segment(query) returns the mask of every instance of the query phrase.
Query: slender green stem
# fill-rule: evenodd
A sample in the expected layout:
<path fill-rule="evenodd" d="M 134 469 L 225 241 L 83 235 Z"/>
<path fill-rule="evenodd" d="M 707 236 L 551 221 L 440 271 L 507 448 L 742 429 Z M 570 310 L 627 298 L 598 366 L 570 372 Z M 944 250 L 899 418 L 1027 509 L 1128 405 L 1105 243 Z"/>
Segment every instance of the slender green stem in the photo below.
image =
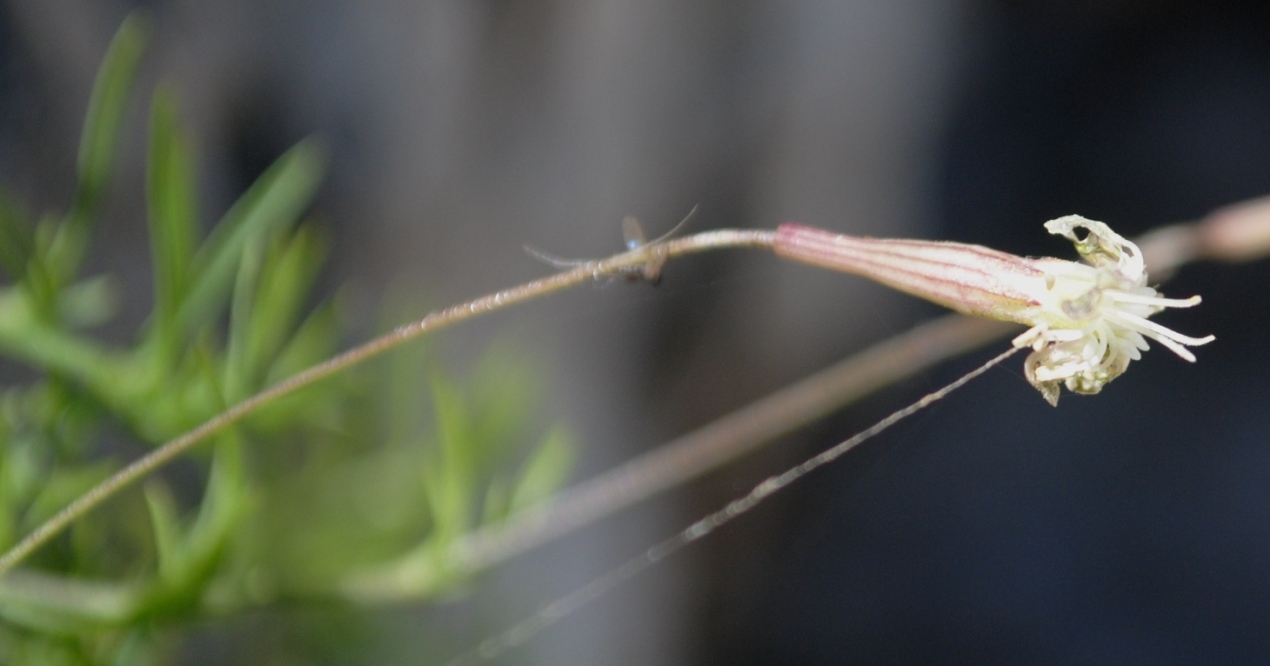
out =
<path fill-rule="evenodd" d="M 758 230 L 716 230 L 643 247 L 605 259 L 583 263 L 571 269 L 431 313 L 419 320 L 399 327 L 391 332 L 325 361 L 246 399 L 184 434 L 171 440 L 135 461 L 85 493 L 30 533 L 0 557 L 0 577 L 6 573 L 74 522 L 120 491 L 165 465 L 207 439 L 269 403 L 432 331 L 510 306 L 600 278 L 621 274 L 678 256 L 722 248 L 771 248 L 774 232 Z"/>

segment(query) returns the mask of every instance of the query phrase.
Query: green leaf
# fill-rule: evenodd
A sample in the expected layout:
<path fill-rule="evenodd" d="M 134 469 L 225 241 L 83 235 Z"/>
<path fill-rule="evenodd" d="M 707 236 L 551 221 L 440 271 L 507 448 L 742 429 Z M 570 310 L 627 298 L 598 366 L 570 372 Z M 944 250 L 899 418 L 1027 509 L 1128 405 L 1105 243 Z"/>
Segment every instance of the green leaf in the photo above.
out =
<path fill-rule="evenodd" d="M 57 260 L 53 248 L 62 226 L 52 215 L 43 215 L 33 229 L 33 249 L 30 254 L 20 286 L 22 291 L 28 296 L 33 315 L 41 321 L 48 323 L 56 322 L 58 292 L 63 282 L 57 275 L 73 272 L 74 267 L 63 265 L 57 268 L 50 264 Z"/>
<path fill-rule="evenodd" d="M 247 501 L 247 476 L 240 431 L 238 425 L 232 425 L 220 434 L 216 444 L 212 467 L 197 518 L 190 535 L 190 547 L 204 568 L 208 570 L 231 535 L 232 529 L 243 516 Z M 214 390 L 218 410 L 228 409 L 224 388 L 215 384 L 215 372 L 209 355 L 200 354 L 200 370 Z"/>
<path fill-rule="evenodd" d="M 219 313 L 227 293 L 233 283 L 242 251 L 250 239 L 262 237 L 271 231 L 293 224 L 310 201 L 320 180 L 324 158 L 316 141 L 307 140 L 298 144 L 277 160 L 231 208 L 213 230 L 197 254 L 190 274 L 194 276 L 178 314 L 183 330 L 192 330 L 209 321 Z"/>
<path fill-rule="evenodd" d="M 442 463 L 452 477 L 462 477 L 466 486 L 479 462 L 478 442 L 473 435 L 473 424 L 462 392 L 453 382 L 439 373 L 435 373 L 431 380 L 431 392 L 434 403 L 437 443 Z"/>
<path fill-rule="evenodd" d="M 210 475 L 196 517 L 188 530 L 181 530 L 170 501 L 148 492 L 159 560 L 159 576 L 140 601 L 139 612 L 151 616 L 183 616 L 196 607 L 223 554 L 246 514 L 248 494 L 242 448 L 236 427 L 232 426 L 221 434 L 217 443 Z M 197 360 L 200 369 L 210 382 L 215 380 L 209 357 L 200 353 Z M 217 395 L 218 401 L 223 409 L 223 396 Z"/>
<path fill-rule="evenodd" d="M 235 429 L 231 428 L 217 444 L 207 487 L 188 541 L 189 554 L 195 566 L 195 573 L 201 580 L 209 577 L 226 546 L 233 536 L 234 530 L 244 516 L 249 504 L 249 496 L 242 452 L 242 443 Z"/>
<path fill-rule="evenodd" d="M 57 234 L 57 222 L 50 217 L 46 217 L 37 225 L 32 224 L 28 212 L 0 188 L 0 265 L 18 285 L 18 289 L 28 295 L 33 312 L 37 317 L 45 322 L 55 322 L 57 310 L 57 283 L 47 265 L 46 250 Z M 73 272 L 68 268 L 64 268 L 64 272 Z"/>
<path fill-rule="evenodd" d="M 148 218 L 153 267 L 155 310 L 151 324 L 161 346 L 174 355 L 183 349 L 184 336 L 176 318 L 187 287 L 187 278 L 194 254 L 194 247 L 197 230 L 195 185 L 192 154 L 177 125 L 177 106 L 173 93 L 161 89 L 155 96 L 152 108 L 147 183 Z"/>
<path fill-rule="evenodd" d="M 510 507 L 513 512 L 540 502 L 552 496 L 565 482 L 572 466 L 575 453 L 573 444 L 565 432 L 558 428 L 550 431 L 528 462 L 524 466 L 511 494 Z"/>
<path fill-rule="evenodd" d="M 157 559 L 159 578 L 170 581 L 176 578 L 181 568 L 181 544 L 182 536 L 176 508 L 170 493 L 166 487 L 157 482 L 147 484 L 144 491 L 145 497 L 149 510 Z"/>
<path fill-rule="evenodd" d="M 237 366 L 236 373 L 247 383 L 242 388 L 252 391 L 261 387 L 273 361 L 296 327 L 311 287 L 321 267 L 325 251 L 318 236 L 307 229 L 302 229 L 274 243 L 267 254 L 260 269 L 249 311 L 244 317 L 244 327 L 234 332 L 241 335 L 241 352 L 234 360 Z M 239 300 L 236 287 L 235 304 Z M 235 320 L 241 313 L 235 311 Z"/>
<path fill-rule="evenodd" d="M 71 214 L 72 226 L 80 227 L 90 220 L 95 213 L 110 176 L 121 128 L 137 66 L 148 40 L 148 22 L 143 14 L 134 13 L 125 20 L 113 38 L 97 74 L 84 123 L 77 164 L 78 180 Z"/>
<path fill-rule="evenodd" d="M 263 238 L 253 238 L 243 247 L 231 296 L 228 339 L 226 344 L 224 384 L 226 402 L 236 402 L 249 394 L 250 323 L 263 259 Z"/>
<path fill-rule="evenodd" d="M 432 524 L 428 537 L 429 544 L 434 547 L 443 548 L 470 528 L 474 512 L 473 487 L 451 468 L 438 461 L 436 456 L 429 456 L 424 465 L 422 487 Z"/>
<path fill-rule="evenodd" d="M 275 357 L 265 378 L 266 385 L 278 382 L 299 372 L 334 354 L 337 350 L 339 341 L 339 319 L 333 304 L 327 303 L 320 307 L 308 316 L 297 328 L 296 332 Z"/>
<path fill-rule="evenodd" d="M 33 255 L 35 246 L 33 226 L 27 213 L 4 192 L 0 190 L 0 263 L 14 281 L 20 281 L 25 277 Z"/>

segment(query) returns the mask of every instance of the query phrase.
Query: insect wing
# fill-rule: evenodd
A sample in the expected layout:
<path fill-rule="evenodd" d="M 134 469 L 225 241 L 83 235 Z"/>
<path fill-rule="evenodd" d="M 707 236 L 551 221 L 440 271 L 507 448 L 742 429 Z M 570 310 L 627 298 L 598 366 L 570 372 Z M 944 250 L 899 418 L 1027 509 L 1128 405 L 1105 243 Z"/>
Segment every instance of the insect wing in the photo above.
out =
<path fill-rule="evenodd" d="M 634 216 L 626 216 L 622 220 L 621 224 L 625 245 L 628 251 L 635 250 L 646 245 L 647 240 L 640 223 Z"/>

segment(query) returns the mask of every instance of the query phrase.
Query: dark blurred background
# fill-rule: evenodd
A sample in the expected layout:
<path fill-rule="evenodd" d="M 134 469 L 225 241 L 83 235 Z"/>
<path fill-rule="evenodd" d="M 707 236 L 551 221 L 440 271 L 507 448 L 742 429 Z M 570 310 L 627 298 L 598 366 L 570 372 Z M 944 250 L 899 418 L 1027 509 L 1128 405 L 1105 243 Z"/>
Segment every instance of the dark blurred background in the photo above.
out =
<path fill-rule="evenodd" d="M 55 211 L 70 195 L 76 142 L 93 75 L 111 35 L 129 9 L 147 7 L 155 20 L 142 89 L 171 80 L 200 151 L 206 218 L 213 219 L 283 150 L 310 133 L 326 138 L 332 168 L 315 213 L 336 239 L 327 290 L 350 284 L 353 325 L 369 335 L 386 294 L 407 294 L 421 311 L 546 273 L 520 249 L 526 242 L 564 256 L 597 257 L 620 249 L 619 219 L 633 213 L 657 236 L 699 204 L 690 228 L 770 227 L 789 219 L 857 234 L 961 239 L 1020 253 L 1072 256 L 1071 246 L 1043 234 L 1042 221 L 1077 212 L 1130 235 L 1270 191 L 1270 3 L 1137 0 L 1069 1 L 516 2 L 493 0 L 249 1 L 8 0 L 0 5 L 0 181 L 26 200 Z M 1267 375 L 1267 264 L 1187 267 L 1164 290 L 1174 296 L 1204 295 L 1202 307 L 1168 314 L 1164 323 L 1190 335 L 1216 334 L 1193 367 L 1157 347 L 1096 398 L 1066 395 L 1053 410 L 1024 381 L 1015 361 L 808 480 L 499 662 L 559 664 L 1270 663 L 1270 379 Z M 856 279 L 730 252 L 672 263 L 660 288 L 617 284 L 565 295 L 475 324 L 434 344 L 458 365 L 500 340 L 540 359 L 552 415 L 569 424 L 586 446 L 578 476 L 593 474 L 939 312 Z M 829 446 L 984 360 L 976 356 L 927 373 L 706 480 L 522 559 L 488 577 L 467 597 L 432 608 L 383 612 L 389 664 L 463 648 L 611 567 L 802 457 Z M 142 183 L 145 104 L 139 101 L 95 261 L 148 294 Z M 270 641 L 267 615 L 194 639 L 191 660 L 251 664 L 251 640 Z M 149 309 L 125 302 L 121 336 Z"/>

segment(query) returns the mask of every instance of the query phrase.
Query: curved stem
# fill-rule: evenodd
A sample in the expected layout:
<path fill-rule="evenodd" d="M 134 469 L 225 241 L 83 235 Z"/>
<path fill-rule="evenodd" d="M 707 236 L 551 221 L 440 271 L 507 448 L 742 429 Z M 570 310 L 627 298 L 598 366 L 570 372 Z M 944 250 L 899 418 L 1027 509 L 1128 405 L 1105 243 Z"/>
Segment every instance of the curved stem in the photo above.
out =
<path fill-rule="evenodd" d="M 85 493 L 35 529 L 0 557 L 0 576 L 4 575 L 80 517 L 90 512 L 115 494 L 170 462 L 195 446 L 269 403 L 434 330 L 599 278 L 621 274 L 678 256 L 722 248 L 770 248 L 774 240 L 774 232 L 759 230 L 716 230 L 646 246 L 605 259 L 587 262 L 568 270 L 440 310 L 327 360 L 246 399 L 182 435 L 169 441 L 135 461 Z"/>

